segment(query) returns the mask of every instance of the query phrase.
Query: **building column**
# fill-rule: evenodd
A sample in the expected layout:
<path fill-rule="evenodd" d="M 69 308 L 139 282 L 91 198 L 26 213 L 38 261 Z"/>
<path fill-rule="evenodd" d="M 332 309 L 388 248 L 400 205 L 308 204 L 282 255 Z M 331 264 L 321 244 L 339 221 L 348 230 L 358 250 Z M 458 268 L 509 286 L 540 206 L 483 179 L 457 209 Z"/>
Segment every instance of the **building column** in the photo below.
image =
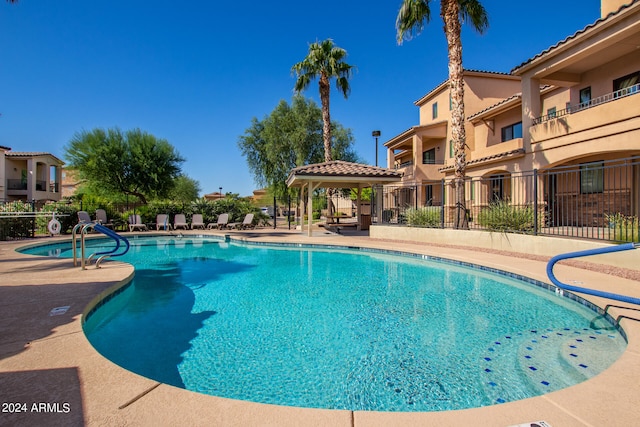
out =
<path fill-rule="evenodd" d="M 523 140 L 523 145 L 526 152 L 531 152 L 531 139 L 530 128 L 532 125 L 534 119 L 542 114 L 541 108 L 540 81 L 529 76 L 522 76 L 522 118 Z"/>
<path fill-rule="evenodd" d="M 395 159 L 394 150 L 390 148 L 388 148 L 387 151 L 387 168 L 392 169 L 394 169 L 394 165 Z"/>
<path fill-rule="evenodd" d="M 35 198 L 36 188 L 36 183 L 37 177 L 35 176 L 36 166 L 35 168 L 36 163 L 32 157 L 27 160 L 27 201 L 31 201 Z"/>
<path fill-rule="evenodd" d="M 415 189 L 417 195 L 415 199 L 417 206 L 423 206 L 423 198 L 421 189 L 422 179 L 422 174 L 420 168 L 422 164 L 423 142 L 422 138 L 418 135 L 414 135 L 412 139 L 413 139 L 413 155 L 414 161 L 413 168 L 414 172 L 413 173 L 414 180 L 416 187 L 416 191 Z"/>

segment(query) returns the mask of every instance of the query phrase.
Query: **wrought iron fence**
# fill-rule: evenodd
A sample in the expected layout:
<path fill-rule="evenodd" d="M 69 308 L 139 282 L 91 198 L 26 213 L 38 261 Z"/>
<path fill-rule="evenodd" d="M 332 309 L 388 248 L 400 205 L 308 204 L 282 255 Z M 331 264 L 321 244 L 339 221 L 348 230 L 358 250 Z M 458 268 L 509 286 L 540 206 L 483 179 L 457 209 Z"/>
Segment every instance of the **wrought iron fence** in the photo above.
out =
<path fill-rule="evenodd" d="M 61 225 L 62 233 L 69 231 L 77 222 L 77 211 L 86 211 L 94 218 L 96 209 L 105 209 L 109 220 L 116 224 L 124 225 L 127 213 L 134 212 L 143 205 L 139 203 L 89 203 L 81 201 L 72 202 L 68 201 L 55 202 L 47 201 L 40 201 L 0 200 L 0 240 L 10 240 L 32 238 L 39 234 L 48 234 L 47 224 L 54 212 Z"/>
<path fill-rule="evenodd" d="M 640 241 L 640 158 L 592 162 L 541 170 L 468 178 L 465 183 L 466 215 L 469 228 L 485 230 L 594 239 L 612 241 Z M 420 185 L 377 187 L 374 196 L 373 223 L 429 227 L 453 228 L 456 208 L 453 180 L 424 182 Z"/>

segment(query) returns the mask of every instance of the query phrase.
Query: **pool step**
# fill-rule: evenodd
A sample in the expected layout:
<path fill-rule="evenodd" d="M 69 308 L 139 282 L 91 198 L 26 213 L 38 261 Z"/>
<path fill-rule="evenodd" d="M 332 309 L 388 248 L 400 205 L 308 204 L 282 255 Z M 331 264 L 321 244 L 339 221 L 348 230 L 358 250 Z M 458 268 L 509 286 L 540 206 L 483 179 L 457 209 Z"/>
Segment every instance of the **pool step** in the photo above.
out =
<path fill-rule="evenodd" d="M 486 380 L 484 390 L 490 400 L 496 403 L 511 401 L 535 394 L 543 394 L 564 388 L 586 380 L 598 374 L 608 367 L 610 363 L 611 341 L 621 337 L 603 331 L 588 329 L 574 329 L 570 328 L 550 329 L 532 330 L 505 336 L 495 341 L 488 346 L 483 365 Z"/>

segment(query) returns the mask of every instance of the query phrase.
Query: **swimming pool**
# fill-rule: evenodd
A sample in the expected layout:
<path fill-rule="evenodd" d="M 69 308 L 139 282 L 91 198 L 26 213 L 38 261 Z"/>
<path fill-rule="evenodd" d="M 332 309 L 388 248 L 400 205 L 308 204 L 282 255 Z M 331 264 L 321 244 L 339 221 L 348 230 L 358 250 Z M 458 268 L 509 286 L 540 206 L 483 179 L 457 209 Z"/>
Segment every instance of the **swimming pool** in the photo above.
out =
<path fill-rule="evenodd" d="M 413 256 L 399 256 L 378 251 L 296 246 L 281 247 L 236 244 L 212 239 L 165 238 L 134 238 L 131 253 L 124 259 L 137 267 L 134 282 L 86 317 L 85 333 L 96 349 L 111 360 L 132 371 L 169 384 L 212 395 L 284 405 L 338 409 L 397 411 L 437 411 L 490 405 L 542 394 L 584 381 L 605 369 L 624 351 L 626 343 L 618 331 L 591 309 L 540 287 L 495 274 Z M 43 247 L 40 253 L 69 256 L 69 245 Z M 109 242 L 102 240 L 89 242 L 90 252 Z"/>

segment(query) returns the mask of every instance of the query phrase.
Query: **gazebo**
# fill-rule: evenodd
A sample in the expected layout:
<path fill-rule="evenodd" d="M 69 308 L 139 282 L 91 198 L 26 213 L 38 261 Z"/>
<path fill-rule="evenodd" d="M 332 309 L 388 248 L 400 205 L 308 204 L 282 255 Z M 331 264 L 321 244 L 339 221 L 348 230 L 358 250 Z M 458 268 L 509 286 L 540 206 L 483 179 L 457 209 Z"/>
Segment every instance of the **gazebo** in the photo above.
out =
<path fill-rule="evenodd" d="M 307 211 L 308 218 L 312 219 L 312 197 L 313 191 L 319 188 L 357 188 L 357 206 L 356 215 L 358 219 L 358 229 L 362 228 L 362 219 L 360 203 L 361 189 L 377 185 L 401 181 L 402 174 L 395 170 L 362 164 L 337 160 L 328 162 L 305 165 L 292 169 L 286 182 L 289 188 L 301 188 L 303 195 L 306 186 L 308 196 Z M 311 236 L 312 221 L 309 219 L 308 230 L 308 235 Z M 304 231 L 304 221 L 301 221 L 303 233 Z"/>

